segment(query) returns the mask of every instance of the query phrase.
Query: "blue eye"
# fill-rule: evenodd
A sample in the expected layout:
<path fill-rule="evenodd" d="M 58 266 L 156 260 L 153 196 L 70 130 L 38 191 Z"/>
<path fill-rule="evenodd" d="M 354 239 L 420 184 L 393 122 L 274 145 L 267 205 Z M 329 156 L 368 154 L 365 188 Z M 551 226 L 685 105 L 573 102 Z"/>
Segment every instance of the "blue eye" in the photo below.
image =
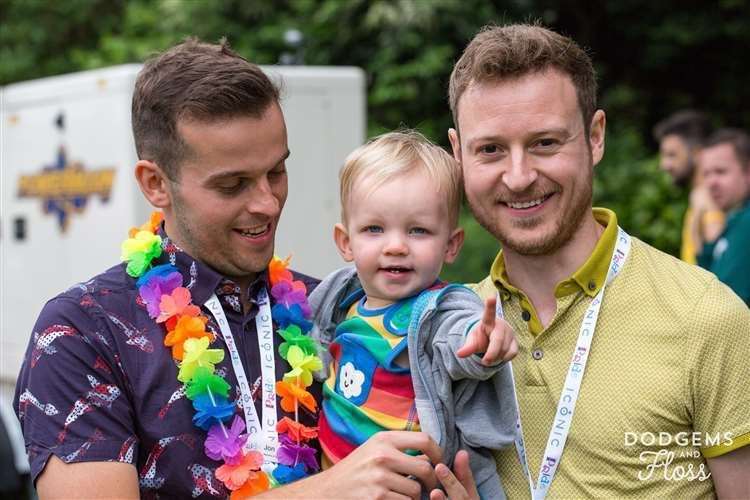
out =
<path fill-rule="evenodd" d="M 421 227 L 417 227 L 410 229 L 410 233 L 415 234 L 427 234 L 430 232 L 426 229 Z"/>
<path fill-rule="evenodd" d="M 366 232 L 373 233 L 381 233 L 383 232 L 383 228 L 379 226 L 375 225 L 370 225 L 365 227 L 362 229 Z"/>

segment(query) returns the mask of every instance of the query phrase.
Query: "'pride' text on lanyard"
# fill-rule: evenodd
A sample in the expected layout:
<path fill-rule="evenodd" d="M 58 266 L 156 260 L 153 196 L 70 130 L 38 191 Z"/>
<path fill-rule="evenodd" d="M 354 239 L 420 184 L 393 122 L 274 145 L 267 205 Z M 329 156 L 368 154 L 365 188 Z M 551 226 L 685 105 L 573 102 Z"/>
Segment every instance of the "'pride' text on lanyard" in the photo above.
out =
<path fill-rule="evenodd" d="M 263 452 L 264 458 L 263 469 L 273 470 L 277 461 L 278 435 L 276 430 L 277 420 L 277 411 L 275 387 L 275 364 L 272 317 L 268 294 L 264 286 L 257 295 L 258 312 L 256 316 L 256 326 L 261 365 L 262 409 L 262 425 L 258 417 L 252 397 L 251 388 L 242 365 L 239 352 L 233 338 L 226 316 L 216 295 L 212 295 L 205 304 L 217 322 L 230 355 L 232 366 L 239 385 L 248 436 L 245 449 Z"/>
<path fill-rule="evenodd" d="M 567 439 L 587 362 L 606 285 L 614 279 L 621 269 L 630 251 L 631 239 L 627 233 L 618 227 L 617 243 L 611 258 L 606 281 L 589 305 L 584 316 L 555 414 L 540 467 L 536 487 L 530 472 L 524 442 L 520 411 L 515 386 L 515 380 L 513 380 L 514 396 L 517 412 L 516 435 L 515 443 L 518 456 L 529 483 L 532 500 L 541 500 L 546 497 L 562 457 L 563 450 Z M 498 317 L 504 317 L 500 295 L 498 293 L 496 313 Z M 513 378 L 513 369 L 509 370 Z"/>

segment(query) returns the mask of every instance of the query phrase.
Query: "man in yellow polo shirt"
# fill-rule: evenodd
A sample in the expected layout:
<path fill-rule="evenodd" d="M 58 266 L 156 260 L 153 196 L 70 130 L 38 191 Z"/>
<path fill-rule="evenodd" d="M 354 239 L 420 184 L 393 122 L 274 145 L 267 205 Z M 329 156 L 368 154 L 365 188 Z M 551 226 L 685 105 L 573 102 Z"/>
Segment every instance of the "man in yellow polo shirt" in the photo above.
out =
<path fill-rule="evenodd" d="M 448 132 L 455 156 L 463 168 L 467 199 L 477 220 L 503 245 L 487 278 L 476 286 L 481 296 L 499 295 L 502 312 L 518 334 L 520 352 L 512 364 L 520 412 L 520 429 L 516 447 L 496 454 L 497 466 L 510 498 L 586 498 L 603 497 L 664 498 L 750 498 L 750 334 L 750 311 L 729 289 L 710 274 L 656 250 L 618 228 L 616 215 L 607 209 L 591 209 L 593 170 L 604 154 L 605 114 L 596 108 L 596 79 L 590 58 L 574 41 L 538 26 L 516 25 L 485 28 L 473 39 L 454 68 L 448 90 L 455 127 Z"/>

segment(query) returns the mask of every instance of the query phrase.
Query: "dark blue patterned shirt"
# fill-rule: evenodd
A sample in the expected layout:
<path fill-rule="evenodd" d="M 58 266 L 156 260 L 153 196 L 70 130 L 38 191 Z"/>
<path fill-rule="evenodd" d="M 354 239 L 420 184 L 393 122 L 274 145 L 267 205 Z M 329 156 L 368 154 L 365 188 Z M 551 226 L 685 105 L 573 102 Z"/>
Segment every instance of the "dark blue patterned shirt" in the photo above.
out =
<path fill-rule="evenodd" d="M 142 497 L 227 497 L 228 491 L 213 475 L 220 463 L 206 457 L 203 450 L 206 433 L 192 424 L 193 407 L 177 377 L 178 369 L 169 348 L 164 346 L 165 328 L 150 318 L 136 288 L 135 279 L 126 274 L 123 263 L 86 282 L 77 285 L 47 302 L 37 320 L 17 383 L 14 407 L 21 422 L 33 479 L 37 478 L 52 453 L 67 463 L 87 461 L 118 461 L 133 464 L 137 469 Z M 262 411 L 260 405 L 260 364 L 255 318 L 258 308 L 253 299 L 261 287 L 267 286 L 273 304 L 266 272 L 262 273 L 248 289 L 252 306 L 247 314 L 243 314 L 239 287 L 209 267 L 176 248 L 162 231 L 164 253 L 154 265 L 171 261 L 183 275 L 183 285 L 191 289 L 194 304 L 203 304 L 215 292 L 221 301 L 241 356 L 259 416 Z M 229 396 L 238 400 L 239 388 L 226 347 L 214 318 L 204 306 L 204 314 L 210 319 L 206 329 L 217 334 L 212 347 L 225 349 L 225 359 L 215 367 L 232 387 Z M 281 379 L 288 366 L 275 349 L 277 381 Z M 299 421 L 309 426 L 317 425 L 317 417 L 302 409 Z M 303 281 L 311 292 L 319 281 L 294 272 L 294 279 Z M 309 390 L 320 402 L 320 385 L 314 384 Z M 286 415 L 279 407 L 279 418 Z M 281 340 L 275 335 L 277 348 Z"/>

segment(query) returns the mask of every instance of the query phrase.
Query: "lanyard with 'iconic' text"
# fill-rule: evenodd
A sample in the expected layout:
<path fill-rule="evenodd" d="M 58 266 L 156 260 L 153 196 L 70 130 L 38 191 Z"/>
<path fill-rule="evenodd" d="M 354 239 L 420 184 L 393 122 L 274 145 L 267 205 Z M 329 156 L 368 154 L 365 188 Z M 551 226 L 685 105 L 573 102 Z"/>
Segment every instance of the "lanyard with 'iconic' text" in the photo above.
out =
<path fill-rule="evenodd" d="M 267 291 L 264 286 L 258 293 L 256 300 L 259 308 L 256 318 L 256 328 L 261 364 L 262 410 L 262 424 L 258 417 L 252 397 L 252 392 L 241 361 L 239 351 L 235 343 L 225 314 L 215 293 L 205 304 L 217 322 L 230 355 L 232 366 L 238 382 L 248 436 L 245 449 L 258 451 L 264 454 L 264 470 L 273 468 L 277 461 L 278 435 L 276 430 L 277 416 L 275 385 L 275 363 L 271 309 Z"/>
<path fill-rule="evenodd" d="M 524 442 L 520 411 L 512 367 L 510 370 L 517 413 L 515 446 L 520 461 L 528 481 L 532 500 L 541 500 L 545 498 L 559 465 L 564 447 L 567 439 L 587 362 L 606 285 L 614 279 L 621 269 L 630 251 L 631 238 L 625 231 L 618 227 L 617 243 L 611 258 L 606 281 L 588 307 L 584 316 L 555 414 L 535 486 L 529 469 Z M 496 313 L 498 317 L 504 317 L 501 299 L 498 292 Z"/>

